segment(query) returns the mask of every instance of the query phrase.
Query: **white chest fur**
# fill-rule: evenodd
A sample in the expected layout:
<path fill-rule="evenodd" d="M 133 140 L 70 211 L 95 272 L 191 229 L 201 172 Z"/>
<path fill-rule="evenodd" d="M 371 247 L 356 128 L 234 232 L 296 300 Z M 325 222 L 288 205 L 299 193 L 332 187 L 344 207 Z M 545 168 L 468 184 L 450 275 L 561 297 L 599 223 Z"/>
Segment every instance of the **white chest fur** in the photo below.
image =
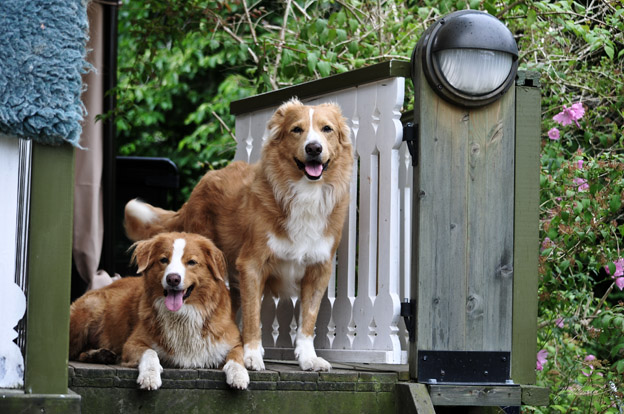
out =
<path fill-rule="evenodd" d="M 161 326 L 162 341 L 173 351 L 172 355 L 156 345 L 155 349 L 161 361 L 169 365 L 184 368 L 216 368 L 222 364 L 231 348 L 229 344 L 222 342 L 217 342 L 208 337 L 202 337 L 202 330 L 205 317 L 192 306 L 184 304 L 178 312 L 170 312 L 164 304 L 164 298 L 159 298 L 155 304 L 158 315 L 157 323 Z"/>
<path fill-rule="evenodd" d="M 318 183 L 312 183 L 304 178 L 291 186 L 290 191 L 281 197 L 287 207 L 288 215 L 285 225 L 287 237 L 279 237 L 272 233 L 268 233 L 268 245 L 274 255 L 279 259 L 274 269 L 283 281 L 288 281 L 297 286 L 304 274 L 306 266 L 327 261 L 331 258 L 331 253 L 334 242 L 334 237 L 325 233 L 329 216 L 333 210 L 335 203 L 331 187 Z"/>
<path fill-rule="evenodd" d="M 335 203 L 332 186 L 310 182 L 305 177 L 293 184 L 285 194 L 276 194 L 287 210 L 287 219 L 285 225 L 287 237 L 278 237 L 272 233 L 268 234 L 268 246 L 277 257 L 283 260 L 296 262 L 302 265 L 317 263 L 329 260 L 334 240 L 333 236 L 325 236 L 329 216 L 334 209 Z"/>

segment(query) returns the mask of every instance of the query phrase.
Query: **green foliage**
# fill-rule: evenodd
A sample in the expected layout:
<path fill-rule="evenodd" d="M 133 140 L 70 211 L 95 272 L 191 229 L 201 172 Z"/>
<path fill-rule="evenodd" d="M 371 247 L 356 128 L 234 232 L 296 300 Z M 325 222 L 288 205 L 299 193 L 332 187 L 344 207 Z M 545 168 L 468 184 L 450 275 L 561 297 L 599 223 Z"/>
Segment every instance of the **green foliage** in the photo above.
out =
<path fill-rule="evenodd" d="M 624 112 L 624 4 L 620 1 L 537 1 L 451 0 L 395 1 L 293 0 L 275 1 L 135 0 L 125 3 L 120 18 L 119 79 L 117 121 L 120 153 L 169 157 L 179 166 L 183 177 L 183 199 L 206 169 L 223 167 L 233 156 L 234 117 L 229 112 L 229 102 L 251 95 L 350 70 L 393 58 L 409 59 L 420 34 L 440 16 L 460 8 L 483 9 L 504 21 L 515 35 L 520 49 L 520 68 L 541 72 L 543 124 L 541 174 L 539 347 L 550 353 L 543 371 L 538 371 L 538 383 L 552 388 L 550 407 L 525 407 L 530 412 L 621 413 L 624 408 L 624 338 L 624 294 L 614 283 L 615 263 L 624 256 L 619 242 L 624 236 Z M 586 114 L 575 123 L 562 127 L 552 117 L 576 102 L 582 102 Z M 553 127 L 560 129 L 560 140 L 550 140 L 546 133 Z M 584 361 L 591 353 L 597 360 Z"/>

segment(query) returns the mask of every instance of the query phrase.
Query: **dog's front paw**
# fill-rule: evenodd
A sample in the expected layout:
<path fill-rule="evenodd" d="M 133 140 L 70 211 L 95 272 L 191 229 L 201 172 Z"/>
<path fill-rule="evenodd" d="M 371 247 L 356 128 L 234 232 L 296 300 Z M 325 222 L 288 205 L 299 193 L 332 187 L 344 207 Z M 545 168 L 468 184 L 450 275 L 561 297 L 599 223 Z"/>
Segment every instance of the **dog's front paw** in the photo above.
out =
<path fill-rule="evenodd" d="M 140 389 L 149 390 L 156 390 L 162 385 L 162 381 L 160 376 L 160 372 L 156 371 L 150 371 L 146 372 L 140 372 L 137 381 Z"/>
<path fill-rule="evenodd" d="M 161 375 L 163 369 L 159 362 L 158 356 L 154 350 L 149 349 L 144 352 L 142 356 L 138 367 L 139 373 L 137 380 L 140 389 L 149 390 L 157 390 L 162 384 Z"/>
<path fill-rule="evenodd" d="M 300 359 L 299 362 L 300 368 L 305 371 L 329 371 L 331 368 L 331 364 L 324 359 L 320 357 L 314 357 L 312 358 L 304 359 Z"/>
<path fill-rule="evenodd" d="M 254 348 L 252 348 L 245 344 L 244 349 L 244 363 L 246 368 L 250 370 L 257 371 L 261 371 L 265 369 L 263 358 L 264 351 L 261 345 L 259 345 Z"/>
<path fill-rule="evenodd" d="M 313 343 L 313 337 L 304 335 L 299 333 L 296 340 L 295 355 L 299 363 L 301 369 L 307 371 L 329 371 L 331 368 L 331 364 L 324 359 L 316 355 Z"/>
<path fill-rule="evenodd" d="M 248 372 L 246 368 L 239 363 L 233 360 L 229 360 L 223 368 L 226 376 L 226 382 L 230 387 L 243 390 L 247 388 L 249 384 L 250 380 Z"/>

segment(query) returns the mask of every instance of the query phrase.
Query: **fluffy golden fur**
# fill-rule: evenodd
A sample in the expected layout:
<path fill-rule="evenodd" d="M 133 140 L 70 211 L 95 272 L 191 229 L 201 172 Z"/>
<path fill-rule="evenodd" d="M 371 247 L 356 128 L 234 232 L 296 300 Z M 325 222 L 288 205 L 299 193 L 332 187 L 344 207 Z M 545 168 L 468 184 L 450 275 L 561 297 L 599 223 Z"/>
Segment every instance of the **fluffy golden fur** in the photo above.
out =
<path fill-rule="evenodd" d="M 198 233 L 208 237 L 224 252 L 229 266 L 230 282 L 235 301 L 239 300 L 236 290 L 240 289 L 246 368 L 257 370 L 264 368 L 260 326 L 261 297 L 266 284 L 275 295 L 300 295 L 301 315 L 295 350 L 301 368 L 307 370 L 329 370 L 330 364 L 317 356 L 312 343 L 318 311 L 332 271 L 332 259 L 339 243 L 348 207 L 353 155 L 349 128 L 338 106 L 333 104 L 307 106 L 296 100 L 291 100 L 278 108 L 268 123 L 269 136 L 263 146 L 260 161 L 252 165 L 242 162 L 234 162 L 222 170 L 208 172 L 194 189 L 187 203 L 177 212 L 162 210 L 134 199 L 126 205 L 125 223 L 128 236 L 136 241 L 164 231 L 184 231 Z"/>
<path fill-rule="evenodd" d="M 163 233 L 147 240 L 136 243 L 133 258 L 142 276 L 123 278 L 104 288 L 88 292 L 73 303 L 70 310 L 70 360 L 113 363 L 120 355 L 123 366 L 139 367 L 138 385 L 143 389 L 158 389 L 161 384 L 161 365 L 184 368 L 215 368 L 223 366 L 227 382 L 231 387 L 245 389 L 250 381 L 243 363 L 243 350 L 240 334 L 231 312 L 230 296 L 223 278 L 226 272 L 224 257 L 211 241 L 199 235 L 180 233 Z"/>

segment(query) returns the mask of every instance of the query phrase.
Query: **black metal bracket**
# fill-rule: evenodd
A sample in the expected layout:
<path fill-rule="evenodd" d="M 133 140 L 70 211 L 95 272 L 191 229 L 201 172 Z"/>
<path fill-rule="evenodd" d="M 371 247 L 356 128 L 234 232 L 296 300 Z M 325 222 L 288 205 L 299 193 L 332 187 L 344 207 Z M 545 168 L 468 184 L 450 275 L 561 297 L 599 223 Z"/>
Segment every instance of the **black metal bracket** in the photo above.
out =
<path fill-rule="evenodd" d="M 407 144 L 408 149 L 412 158 L 412 166 L 418 166 L 418 154 L 417 150 L 418 138 L 418 129 L 416 124 L 409 122 L 404 125 L 403 130 L 403 139 Z"/>
<path fill-rule="evenodd" d="M 415 342 L 416 326 L 415 308 L 416 302 L 410 299 L 405 299 L 405 301 L 401 303 L 400 315 L 404 318 L 405 325 L 407 330 L 409 334 L 409 342 Z"/>
<path fill-rule="evenodd" d="M 510 360 L 510 352 L 500 351 L 434 351 L 418 350 L 418 357 L 417 368 L 418 381 L 424 383 L 457 383 L 486 384 L 509 384 L 511 367 Z"/>

